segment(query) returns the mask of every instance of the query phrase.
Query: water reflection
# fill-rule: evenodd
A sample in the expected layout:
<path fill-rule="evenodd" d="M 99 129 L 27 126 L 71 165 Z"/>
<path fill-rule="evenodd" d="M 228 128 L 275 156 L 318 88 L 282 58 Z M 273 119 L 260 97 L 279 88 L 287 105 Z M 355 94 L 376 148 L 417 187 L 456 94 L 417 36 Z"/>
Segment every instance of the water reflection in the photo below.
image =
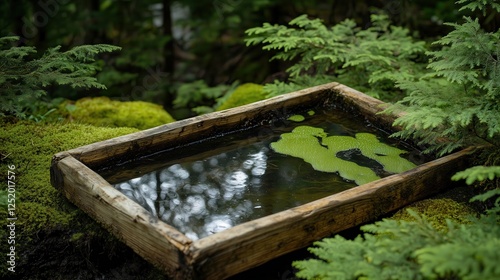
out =
<path fill-rule="evenodd" d="M 240 150 L 223 153 L 191 163 L 176 164 L 115 185 L 116 188 L 165 222 L 175 227 L 192 239 L 198 239 L 213 233 L 221 231 L 260 215 L 256 212 L 263 210 L 257 197 L 263 182 L 262 178 L 266 173 L 269 148 L 259 144 Z"/>
<path fill-rule="evenodd" d="M 339 175 L 314 170 L 310 164 L 301 159 L 277 153 L 269 148 L 271 142 L 276 141 L 281 134 L 293 130 L 294 125 L 271 129 L 265 128 L 275 134 L 266 133 L 266 137 L 256 137 L 259 131 L 250 131 L 225 135 L 212 142 L 208 141 L 185 149 L 178 149 L 155 155 L 150 158 L 140 159 L 125 166 L 101 170 L 100 174 L 110 182 L 116 183 L 114 187 L 141 205 L 155 216 L 176 228 L 194 240 L 225 230 L 238 224 L 298 206 L 356 186 L 353 182 L 345 182 Z M 379 132 L 374 128 L 370 131 L 363 123 L 341 112 L 336 111 L 331 113 L 319 114 L 297 125 L 315 125 L 323 128 L 328 135 L 353 135 L 358 131 Z"/>

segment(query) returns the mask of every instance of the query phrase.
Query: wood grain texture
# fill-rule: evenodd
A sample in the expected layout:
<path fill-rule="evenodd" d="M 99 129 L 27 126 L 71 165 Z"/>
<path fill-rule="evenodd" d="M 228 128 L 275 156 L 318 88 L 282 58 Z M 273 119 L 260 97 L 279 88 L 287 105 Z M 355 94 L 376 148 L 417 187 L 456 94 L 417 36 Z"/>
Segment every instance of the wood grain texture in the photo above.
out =
<path fill-rule="evenodd" d="M 145 259 L 162 269 L 169 275 L 176 277 L 182 277 L 191 275 L 183 252 L 186 251 L 192 241 L 174 228 L 160 221 L 139 205 L 131 200 L 115 189 L 100 176 L 71 156 L 58 159 L 56 164 L 51 167 L 53 173 L 61 179 L 56 183 L 63 185 L 57 186 L 67 198 L 88 214 Z"/>
<path fill-rule="evenodd" d="M 453 173 L 466 167 L 473 148 L 466 149 L 442 158 L 426 163 L 406 172 L 388 177 L 284 211 L 248 222 L 195 241 L 191 240 L 174 228 L 152 217 L 145 209 L 116 190 L 92 169 L 110 163 L 123 162 L 163 150 L 169 150 L 224 133 L 259 126 L 263 123 L 288 116 L 295 110 L 307 108 L 321 104 L 334 107 L 344 106 L 353 113 L 362 115 L 371 122 L 388 130 L 393 129 L 392 123 L 397 116 L 379 114 L 386 105 L 382 102 L 346 86 L 336 83 L 330 83 L 243 106 L 180 121 L 56 154 L 53 159 L 51 169 L 51 181 L 53 186 L 61 190 L 65 196 L 147 260 L 163 270 L 173 279 L 223 279 L 268 261 L 283 254 L 308 246 L 315 241 L 341 231 L 376 219 L 387 213 L 446 189 L 452 185 L 449 179 Z M 129 175 L 125 173 L 116 175 L 118 179 Z"/>

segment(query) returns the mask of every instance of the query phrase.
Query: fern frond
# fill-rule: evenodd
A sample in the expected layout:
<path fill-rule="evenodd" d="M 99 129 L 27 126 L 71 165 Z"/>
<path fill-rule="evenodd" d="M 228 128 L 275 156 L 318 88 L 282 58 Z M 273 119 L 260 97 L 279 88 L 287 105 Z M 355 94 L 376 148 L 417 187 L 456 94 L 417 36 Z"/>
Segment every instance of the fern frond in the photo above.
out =
<path fill-rule="evenodd" d="M 8 42 L 13 42 L 17 37 L 5 37 L 0 39 L 0 92 L 2 95 L 2 104 L 0 107 L 0 114 L 9 113 L 14 114 L 19 117 L 26 116 L 22 109 L 29 103 L 46 94 L 44 87 L 54 84 L 61 85 L 70 85 L 71 87 L 96 88 L 102 89 L 106 88 L 93 77 L 99 66 L 89 63 L 95 61 L 95 55 L 104 52 L 114 51 L 121 48 L 109 45 L 102 45 L 80 46 L 65 52 L 60 52 L 60 47 L 49 48 L 40 58 L 34 59 L 29 56 L 36 53 L 36 49 L 32 47 L 12 47 L 5 49 Z"/>
<path fill-rule="evenodd" d="M 472 198 L 470 202 L 479 201 L 484 202 L 490 199 L 492 199 L 496 197 L 493 208 L 487 209 L 486 213 L 492 216 L 492 220 L 496 218 L 498 223 L 500 223 L 500 188 L 496 188 L 488 191 L 482 194 L 477 195 Z"/>
<path fill-rule="evenodd" d="M 349 18 L 330 28 L 326 27 L 320 19 L 309 19 L 306 15 L 302 15 L 289 22 L 289 26 L 265 24 L 261 27 L 249 29 L 245 33 L 249 36 L 246 40 L 247 45 L 263 44 L 262 49 L 278 51 L 271 59 L 284 60 L 296 60 L 296 63 L 287 69 L 291 78 L 297 78 L 303 76 L 329 76 L 333 79 L 346 83 L 356 88 L 366 90 L 367 93 L 377 97 L 388 92 L 399 93 L 394 84 L 398 76 L 404 76 L 404 79 L 414 79 L 422 68 L 415 66 L 415 57 L 425 53 L 425 44 L 421 42 L 415 42 L 408 34 L 408 30 L 400 27 L 392 27 L 387 15 L 372 15 L 372 26 L 364 30 L 358 27 L 354 21 Z M 374 77 L 372 73 L 376 73 Z"/>
<path fill-rule="evenodd" d="M 462 4 L 463 4 L 461 8 L 458 10 L 461 11 L 467 9 L 468 9 L 472 11 L 478 10 L 483 11 L 484 15 L 488 7 L 489 6 L 498 12 L 500 12 L 500 3 L 496 0 L 459 0 L 455 3 Z"/>
<path fill-rule="evenodd" d="M 451 179 L 455 181 L 465 179 L 467 184 L 470 185 L 477 181 L 482 181 L 487 179 L 492 180 L 497 177 L 500 177 L 500 166 L 474 166 L 463 171 L 457 172 Z"/>

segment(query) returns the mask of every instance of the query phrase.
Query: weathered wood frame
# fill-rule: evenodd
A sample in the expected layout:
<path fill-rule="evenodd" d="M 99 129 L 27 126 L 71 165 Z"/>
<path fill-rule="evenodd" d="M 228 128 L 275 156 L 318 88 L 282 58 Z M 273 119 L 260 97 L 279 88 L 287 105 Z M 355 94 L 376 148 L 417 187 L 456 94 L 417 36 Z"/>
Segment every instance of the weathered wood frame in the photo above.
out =
<path fill-rule="evenodd" d="M 105 180 L 91 169 L 118 160 L 122 161 L 164 149 L 174 149 L 179 145 L 213 136 L 222 131 L 256 126 L 272 117 L 286 114 L 288 108 L 307 106 L 316 102 L 331 102 L 341 104 L 364 116 L 371 122 L 385 129 L 391 129 L 391 124 L 396 117 L 378 113 L 383 109 L 384 103 L 337 82 L 324 85 L 310 88 L 240 107 L 196 117 L 59 153 L 53 157 L 51 169 L 51 183 L 71 201 L 147 260 L 163 270 L 171 277 L 177 279 L 222 279 L 256 266 L 281 255 L 309 245 L 314 241 L 344 230 L 376 219 L 382 215 L 441 191 L 449 187 L 451 174 L 465 167 L 473 149 L 466 149 L 421 165 L 409 171 L 388 177 L 281 212 L 235 226 L 229 229 L 195 241 L 190 239 L 173 227 L 153 217 L 142 207 L 115 189 Z"/>

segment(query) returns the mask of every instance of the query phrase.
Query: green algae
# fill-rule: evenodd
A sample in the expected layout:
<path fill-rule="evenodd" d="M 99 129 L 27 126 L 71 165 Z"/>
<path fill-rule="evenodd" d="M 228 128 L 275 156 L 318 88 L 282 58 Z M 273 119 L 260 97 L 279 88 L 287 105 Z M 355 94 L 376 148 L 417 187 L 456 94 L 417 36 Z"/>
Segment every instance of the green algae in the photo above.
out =
<path fill-rule="evenodd" d="M 359 185 L 367 183 L 381 178 L 371 169 L 337 157 L 338 152 L 355 149 L 359 149 L 363 155 L 376 161 L 382 165 L 385 171 L 392 173 L 398 173 L 406 171 L 415 167 L 416 165 L 399 156 L 407 151 L 396 148 L 380 142 L 375 135 L 368 133 L 357 133 L 355 137 L 345 136 L 328 136 L 326 132 L 321 128 L 306 126 L 299 126 L 289 133 L 284 133 L 278 141 L 271 143 L 271 148 L 276 152 L 300 158 L 312 165 L 315 170 L 326 172 L 336 172 L 345 179 L 353 181 Z"/>
<path fill-rule="evenodd" d="M 305 117 L 302 115 L 293 115 L 289 117 L 288 120 L 296 122 L 301 122 L 305 120 Z"/>
<path fill-rule="evenodd" d="M 294 115 L 293 115 L 286 119 L 288 120 L 296 122 L 301 122 L 305 120 L 306 119 L 305 116 L 298 114 Z M 311 110 L 310 109 L 307 113 L 308 116 L 312 116 L 315 115 L 315 111 Z"/>

